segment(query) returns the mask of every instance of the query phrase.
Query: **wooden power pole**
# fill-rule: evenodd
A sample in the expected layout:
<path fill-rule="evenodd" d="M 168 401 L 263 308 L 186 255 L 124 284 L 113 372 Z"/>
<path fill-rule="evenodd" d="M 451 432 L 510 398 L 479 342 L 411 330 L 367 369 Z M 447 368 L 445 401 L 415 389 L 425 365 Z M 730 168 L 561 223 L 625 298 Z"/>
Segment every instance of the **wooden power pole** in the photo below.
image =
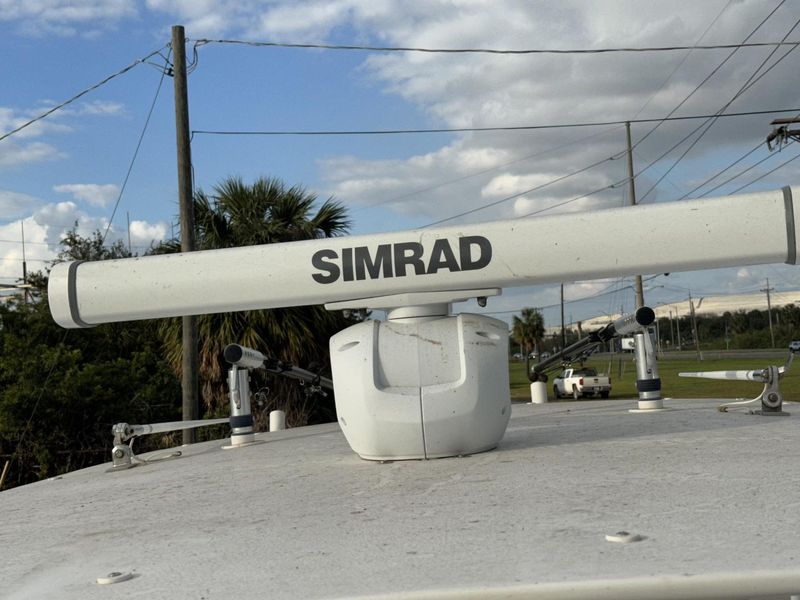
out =
<path fill-rule="evenodd" d="M 566 348 L 566 333 L 565 326 L 564 303 L 564 285 L 565 284 L 561 283 L 560 288 L 560 297 L 561 319 L 561 349 Z"/>
<path fill-rule="evenodd" d="M 766 292 L 767 297 L 768 313 L 769 327 L 771 339 L 771 347 L 774 348 L 775 344 L 771 306 L 771 299 L 770 292 L 775 289 L 769 286 L 769 280 L 767 277 L 766 282 L 766 288 L 759 290 L 762 292 Z"/>
<path fill-rule="evenodd" d="M 630 126 L 630 122 L 626 122 L 627 155 L 628 169 L 629 204 L 633 207 L 636 203 L 632 149 Z M 644 306 L 643 284 L 641 275 L 635 275 L 636 308 L 640 308 Z"/>
<path fill-rule="evenodd" d="M 195 230 L 194 221 L 188 102 L 188 92 L 185 50 L 185 35 L 183 26 L 172 26 L 173 77 L 174 87 L 178 177 L 178 186 L 181 240 L 181 252 L 189 252 L 195 250 Z M 184 316 L 182 322 L 182 420 L 195 420 L 199 418 L 198 349 L 196 316 Z M 183 444 L 195 442 L 195 430 L 186 428 L 183 432 Z"/>
<path fill-rule="evenodd" d="M 700 349 L 699 339 L 699 335 L 697 325 L 695 309 L 692 297 L 690 292 L 689 295 L 689 303 L 690 313 L 692 324 L 692 328 L 696 351 L 698 360 L 702 361 L 703 357 L 702 353 Z M 702 303 L 702 297 L 701 300 Z"/>

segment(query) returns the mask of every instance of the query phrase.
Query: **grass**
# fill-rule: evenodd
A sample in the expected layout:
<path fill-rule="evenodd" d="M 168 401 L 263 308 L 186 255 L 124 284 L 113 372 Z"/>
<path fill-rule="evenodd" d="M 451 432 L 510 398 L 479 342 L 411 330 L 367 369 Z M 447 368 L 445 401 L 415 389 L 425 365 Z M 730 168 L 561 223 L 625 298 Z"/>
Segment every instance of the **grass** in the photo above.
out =
<path fill-rule="evenodd" d="M 718 370 L 746 370 L 759 369 L 772 365 L 783 365 L 784 358 L 753 357 L 745 357 L 698 360 L 685 358 L 659 360 L 658 369 L 662 384 L 662 397 L 697 398 L 753 398 L 759 395 L 764 387 L 762 383 L 678 377 L 679 372 L 713 371 Z M 597 357 L 586 362 L 586 366 L 593 367 L 602 373 L 610 374 L 612 385 L 611 399 L 635 398 L 639 396 L 635 386 L 636 366 L 631 354 L 608 357 Z M 511 361 L 510 366 L 511 400 L 530 402 L 530 384 L 525 373 L 525 363 Z M 780 388 L 785 400 L 800 401 L 800 364 L 795 364 L 781 380 Z M 549 374 L 547 385 L 552 402 L 552 379 L 557 375 L 557 371 Z"/>

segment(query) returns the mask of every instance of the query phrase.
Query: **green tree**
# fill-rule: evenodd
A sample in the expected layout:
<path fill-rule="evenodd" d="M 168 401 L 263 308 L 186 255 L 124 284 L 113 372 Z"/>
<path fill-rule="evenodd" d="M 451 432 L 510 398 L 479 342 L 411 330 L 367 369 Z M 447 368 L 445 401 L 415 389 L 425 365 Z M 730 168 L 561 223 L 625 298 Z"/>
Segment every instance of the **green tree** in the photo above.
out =
<path fill-rule="evenodd" d="M 111 427 L 117 422 L 146 423 L 179 419 L 180 385 L 171 368 L 162 359 L 154 322 L 117 323 L 79 330 L 63 330 L 55 324 L 50 314 L 47 299 L 47 276 L 37 271 L 27 278 L 34 288 L 27 303 L 21 297 L 0 306 L 0 462 L 11 461 L 10 475 L 4 486 L 20 484 L 109 460 L 112 443 Z M 99 231 L 84 239 L 72 230 L 61 243 L 63 247 L 58 260 L 120 258 L 129 255 L 121 244 L 105 245 Z"/>
<path fill-rule="evenodd" d="M 249 185 L 232 176 L 215 187 L 213 196 L 200 191 L 194 196 L 197 248 L 205 250 L 323 238 L 344 234 L 349 226 L 345 208 L 329 198 L 314 212 L 316 197 L 297 186 L 288 188 L 278 179 L 262 178 Z M 327 311 L 321 305 L 289 308 L 203 315 L 198 318 L 199 373 L 206 414 L 227 414 L 228 406 L 226 374 L 229 367 L 222 357 L 223 348 L 232 342 L 256 349 L 269 356 L 306 368 L 313 364 L 329 364 L 328 341 L 330 336 L 349 324 L 340 314 Z M 334 414 L 331 402 L 316 402 L 303 394 L 296 384 L 278 377 L 256 381 L 253 390 L 268 386 L 270 393 L 264 406 L 254 408 L 254 415 L 263 422 L 268 409 L 279 408 L 287 412 L 287 422 L 295 426 L 332 419 Z M 178 374 L 181 368 L 181 323 L 179 319 L 163 320 L 160 328 L 167 359 Z M 180 245 L 176 239 L 161 247 L 162 252 L 177 251 Z M 253 278 L 261 276 L 254 271 Z"/>
<path fill-rule="evenodd" d="M 743 310 L 738 310 L 734 312 L 725 314 L 730 314 L 730 324 L 732 333 L 737 334 L 745 333 L 751 328 L 748 320 L 747 313 Z"/>
<path fill-rule="evenodd" d="M 788 304 L 780 309 L 780 317 L 781 323 L 793 331 L 795 335 L 800 335 L 800 307 L 794 304 Z"/>
<path fill-rule="evenodd" d="M 537 309 L 527 307 L 522 309 L 521 316 L 514 316 L 512 322 L 512 339 L 525 348 L 526 354 L 539 349 L 543 337 L 545 332 L 543 317 Z"/>

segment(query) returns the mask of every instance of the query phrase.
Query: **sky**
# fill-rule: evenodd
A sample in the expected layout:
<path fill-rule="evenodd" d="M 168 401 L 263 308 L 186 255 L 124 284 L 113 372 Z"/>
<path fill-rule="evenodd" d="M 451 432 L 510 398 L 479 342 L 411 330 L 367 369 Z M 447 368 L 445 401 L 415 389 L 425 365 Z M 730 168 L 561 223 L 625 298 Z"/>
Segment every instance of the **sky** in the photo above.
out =
<path fill-rule="evenodd" d="M 22 275 L 23 245 L 28 270 L 44 269 L 59 251 L 59 241 L 76 222 L 82 236 L 100 230 L 142 254 L 151 244 L 177 233 L 177 179 L 172 78 L 164 76 L 171 25 L 184 25 L 192 68 L 188 82 L 195 188 L 211 192 L 224 178 L 273 176 L 346 205 L 357 234 L 416 228 L 442 220 L 454 224 L 593 210 L 628 205 L 623 125 L 475 132 L 307 136 L 213 135 L 201 131 L 321 131 L 477 128 L 632 121 L 637 199 L 641 204 L 780 188 L 800 182 L 799 145 L 770 152 L 764 143 L 774 118 L 800 115 L 799 53 L 794 46 L 655 52 L 576 54 L 519 54 L 387 52 L 287 48 L 199 41 L 204 40 L 429 48 L 582 49 L 708 45 L 800 41 L 800 3 L 776 0 L 639 1 L 427 0 L 74 0 L 0 0 L 0 136 L 135 63 L 134 67 L 0 143 L 0 281 L 12 283 Z M 645 274 L 645 301 L 653 307 L 694 297 L 755 292 L 771 286 L 774 302 L 800 300 L 800 273 L 795 266 L 771 265 L 665 275 Z M 568 322 L 634 309 L 633 279 L 564 282 L 565 317 Z M 541 307 L 549 327 L 560 321 L 559 285 L 507 289 L 482 311 L 507 320 L 524 306 Z M 781 110 L 789 112 L 700 120 L 657 121 L 662 118 L 712 114 Z M 752 224 L 770 236 L 769 222 Z M 590 242 L 602 250 L 602 232 Z"/>

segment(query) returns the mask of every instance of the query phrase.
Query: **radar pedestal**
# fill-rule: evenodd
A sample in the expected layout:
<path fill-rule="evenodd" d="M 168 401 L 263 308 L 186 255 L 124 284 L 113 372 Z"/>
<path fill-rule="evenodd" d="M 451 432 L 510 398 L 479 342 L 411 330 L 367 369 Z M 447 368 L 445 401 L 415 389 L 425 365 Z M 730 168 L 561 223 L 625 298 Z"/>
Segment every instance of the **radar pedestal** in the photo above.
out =
<path fill-rule="evenodd" d="M 478 296 L 479 302 L 487 296 L 500 294 L 497 289 L 398 295 L 325 305 L 329 309 L 377 308 L 387 310 L 387 321 L 365 321 L 332 336 L 330 345 L 337 414 L 341 428 L 352 449 L 365 460 L 428 459 L 470 454 L 495 448 L 504 434 L 511 413 L 508 371 L 508 327 L 504 321 L 473 314 L 450 315 L 450 303 Z"/>

